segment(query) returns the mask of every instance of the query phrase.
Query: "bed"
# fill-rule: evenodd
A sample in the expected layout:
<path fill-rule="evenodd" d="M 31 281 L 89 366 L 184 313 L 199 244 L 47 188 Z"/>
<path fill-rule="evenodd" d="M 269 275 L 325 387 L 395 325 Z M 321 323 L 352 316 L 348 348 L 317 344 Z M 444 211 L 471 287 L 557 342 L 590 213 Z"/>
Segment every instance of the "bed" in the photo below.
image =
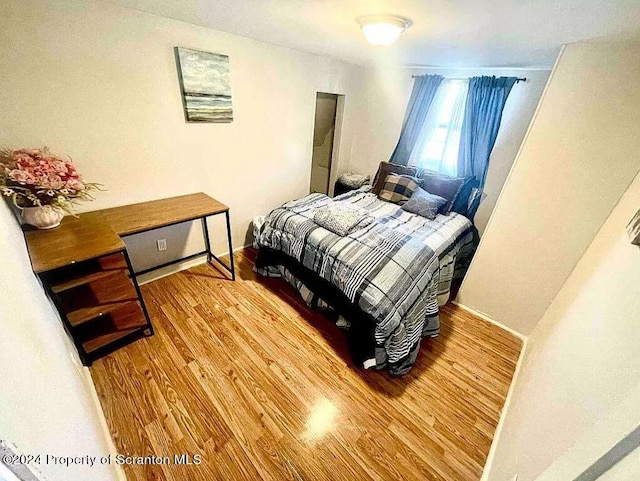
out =
<path fill-rule="evenodd" d="M 414 364 L 423 338 L 434 337 L 439 333 L 439 306 L 448 300 L 452 280 L 463 276 L 473 252 L 472 223 L 464 216 L 453 212 L 446 215 L 439 214 L 432 220 L 405 211 L 399 205 L 381 200 L 365 188 L 343 194 L 332 199 L 322 194 L 314 194 L 286 203 L 269 214 L 257 232 L 255 243 L 259 250 L 255 268 L 259 274 L 284 278 L 298 290 L 306 302 L 313 307 L 335 309 L 340 315 L 344 326 L 348 326 L 349 345 L 354 362 L 365 367 L 386 368 L 392 375 L 404 375 Z M 345 236 L 340 236 L 314 222 L 314 213 L 333 202 L 348 203 L 366 211 L 374 221 Z"/>

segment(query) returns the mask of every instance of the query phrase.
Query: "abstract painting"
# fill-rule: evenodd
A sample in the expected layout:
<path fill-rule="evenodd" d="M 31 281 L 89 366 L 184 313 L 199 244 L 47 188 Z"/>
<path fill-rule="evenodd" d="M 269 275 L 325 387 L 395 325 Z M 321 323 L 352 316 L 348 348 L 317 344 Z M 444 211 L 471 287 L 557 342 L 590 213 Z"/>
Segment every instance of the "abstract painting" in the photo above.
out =
<path fill-rule="evenodd" d="M 225 55 L 210 53 L 176 46 L 175 51 L 186 121 L 191 122 L 232 122 L 233 116 L 229 69 L 229 57 Z"/>

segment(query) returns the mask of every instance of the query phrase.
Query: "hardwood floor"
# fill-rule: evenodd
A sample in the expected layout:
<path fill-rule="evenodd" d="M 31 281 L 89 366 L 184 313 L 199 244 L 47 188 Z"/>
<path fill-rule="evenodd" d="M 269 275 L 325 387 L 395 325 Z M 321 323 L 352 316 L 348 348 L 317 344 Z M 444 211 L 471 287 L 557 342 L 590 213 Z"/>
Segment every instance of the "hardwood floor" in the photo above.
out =
<path fill-rule="evenodd" d="M 118 453 L 131 456 L 170 456 L 171 463 L 124 467 L 129 480 L 389 480 L 476 480 L 480 477 L 521 347 L 520 339 L 454 306 L 443 307 L 441 336 L 424 342 L 417 363 L 408 375 L 398 379 L 381 372 L 352 368 L 344 337 L 329 317 L 308 309 L 284 280 L 257 278 L 252 271 L 255 252 L 249 249 L 237 254 L 238 281 L 232 283 L 213 267 L 205 264 L 142 286 L 156 333 L 93 363 L 91 371 Z M 173 454 L 200 454 L 200 465 L 173 465 Z"/>

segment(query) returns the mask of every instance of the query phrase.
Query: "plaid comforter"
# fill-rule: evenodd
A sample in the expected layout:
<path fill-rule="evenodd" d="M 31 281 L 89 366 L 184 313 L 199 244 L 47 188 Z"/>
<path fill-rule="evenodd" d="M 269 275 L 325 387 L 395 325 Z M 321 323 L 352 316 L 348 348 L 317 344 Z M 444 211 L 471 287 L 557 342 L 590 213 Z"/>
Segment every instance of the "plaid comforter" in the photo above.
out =
<path fill-rule="evenodd" d="M 470 220 L 458 214 L 439 215 L 433 220 L 406 212 L 397 205 L 379 200 L 376 195 L 358 189 L 333 199 L 321 194 L 313 194 L 287 203 L 273 211 L 268 215 L 257 239 L 257 244 L 284 253 L 332 284 L 375 321 L 376 363 L 378 367 L 387 365 L 393 374 L 403 374 L 409 370 L 415 360 L 422 336 L 437 336 L 439 328 L 438 311 L 438 295 L 447 293 L 462 251 L 469 255 L 472 237 Z M 313 222 L 314 212 L 332 202 L 347 202 L 362 208 L 375 218 L 375 222 L 344 237 L 335 234 Z"/>

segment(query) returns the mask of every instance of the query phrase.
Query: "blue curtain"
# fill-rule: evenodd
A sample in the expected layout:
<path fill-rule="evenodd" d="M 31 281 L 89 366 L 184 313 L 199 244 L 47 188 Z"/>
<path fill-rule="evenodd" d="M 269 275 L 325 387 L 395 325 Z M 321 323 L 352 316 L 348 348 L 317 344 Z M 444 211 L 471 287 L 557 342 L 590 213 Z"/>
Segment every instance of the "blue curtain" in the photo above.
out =
<path fill-rule="evenodd" d="M 504 106 L 511 90 L 517 79 L 516 77 L 490 77 L 485 76 L 470 78 L 464 119 L 462 127 L 458 160 L 458 177 L 464 177 L 475 176 L 475 186 L 481 189 L 484 185 L 488 168 L 490 155 L 495 144 L 499 129 Z"/>
<path fill-rule="evenodd" d="M 408 106 L 405 115 L 399 139 L 394 151 L 389 160 L 389 162 L 401 165 L 407 165 L 412 151 L 416 144 L 429 110 L 431 104 L 443 77 L 439 75 L 416 76 L 414 83 Z"/>

